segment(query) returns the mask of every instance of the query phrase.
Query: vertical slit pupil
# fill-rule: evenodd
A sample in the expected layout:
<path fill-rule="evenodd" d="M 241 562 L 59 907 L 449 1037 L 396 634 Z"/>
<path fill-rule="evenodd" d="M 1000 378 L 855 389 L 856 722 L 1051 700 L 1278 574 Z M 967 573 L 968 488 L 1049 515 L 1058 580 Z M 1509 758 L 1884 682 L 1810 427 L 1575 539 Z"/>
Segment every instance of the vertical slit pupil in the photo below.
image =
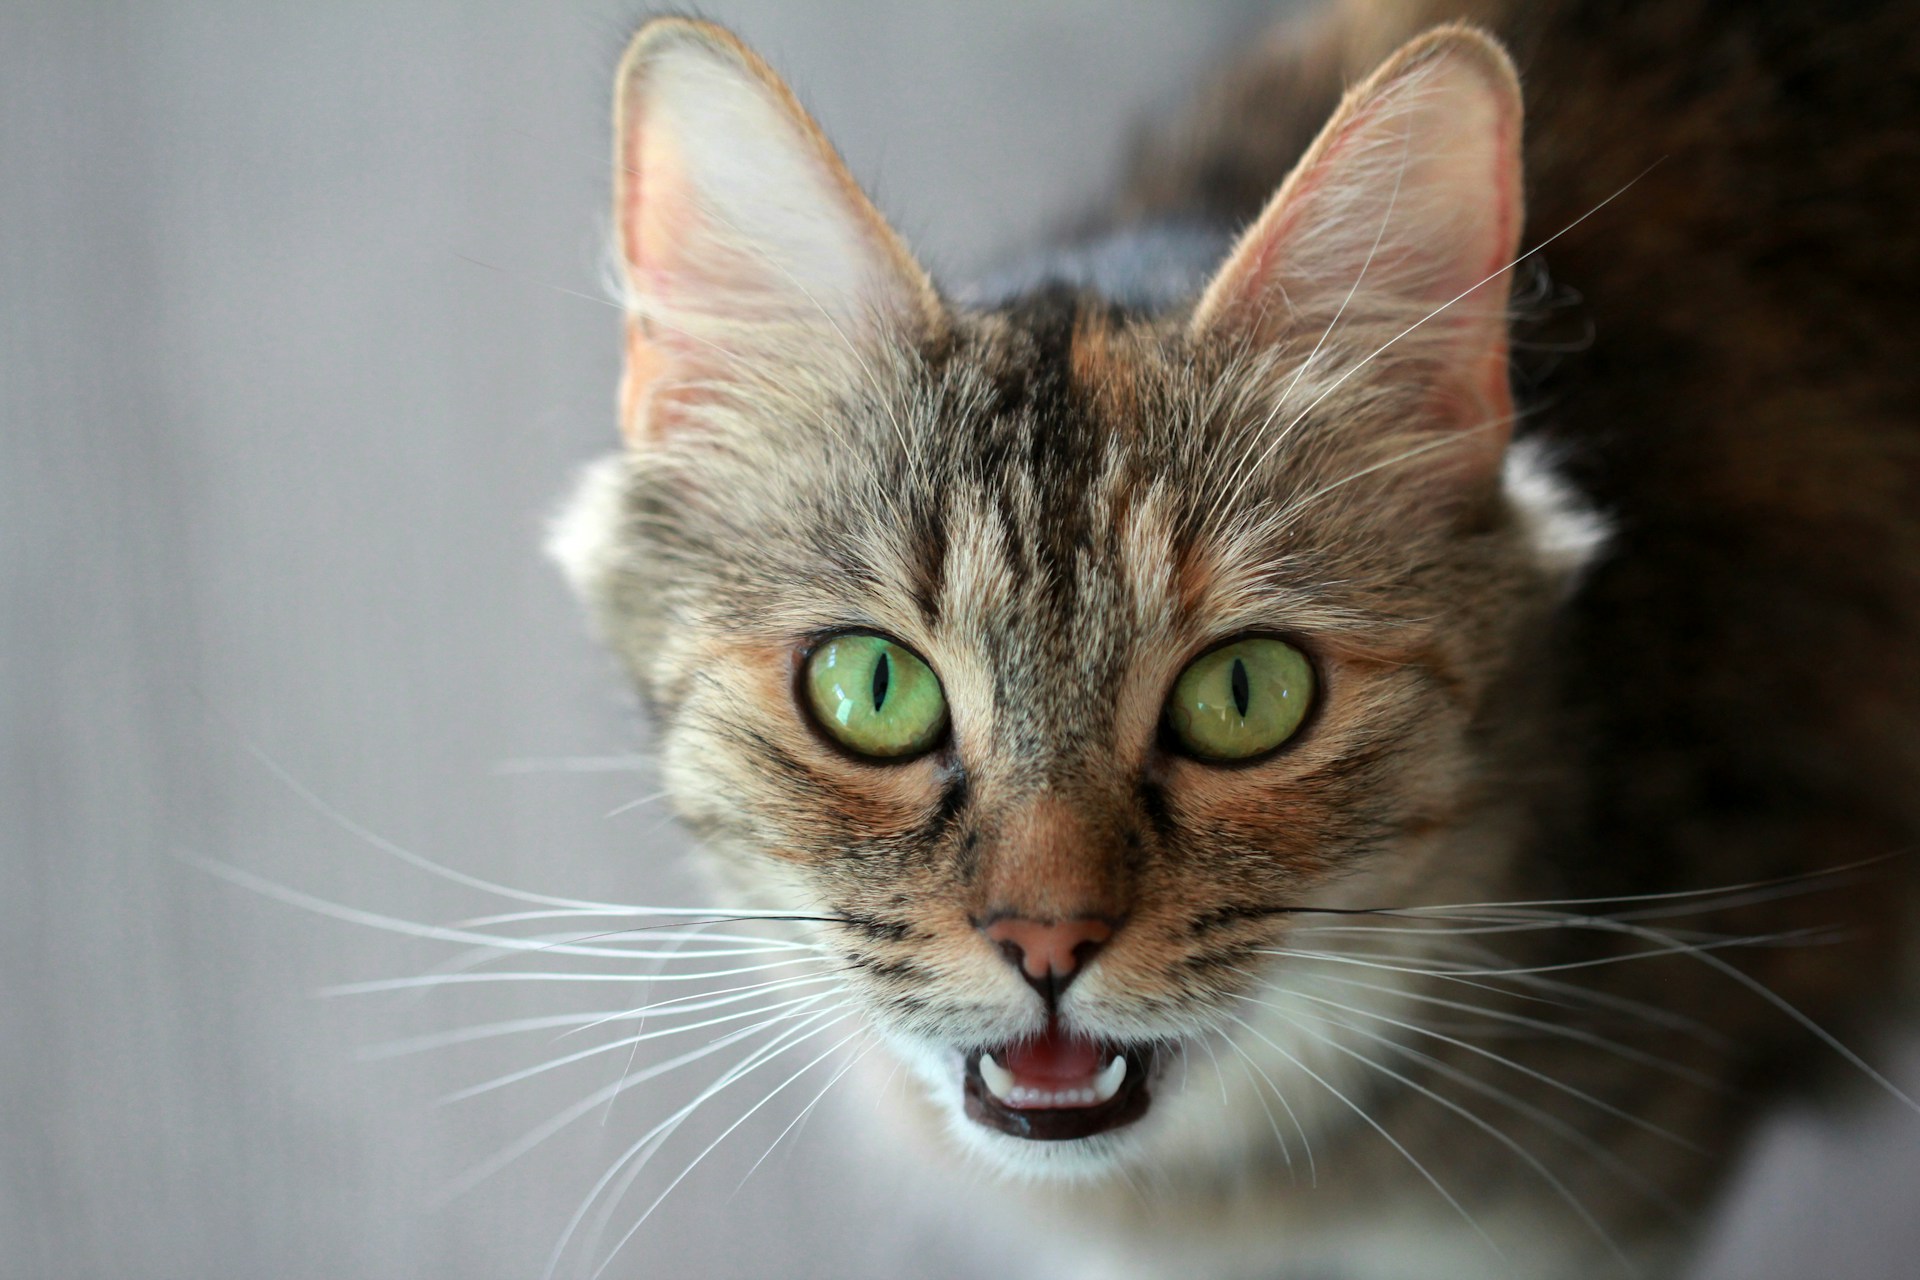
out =
<path fill-rule="evenodd" d="M 889 655 L 883 651 L 876 661 L 871 687 L 872 703 L 876 712 L 882 708 L 887 696 L 891 679 L 890 669 L 891 664 Z"/>
<path fill-rule="evenodd" d="M 1250 703 L 1250 681 L 1244 662 L 1241 658 L 1236 657 L 1233 661 L 1230 679 L 1231 691 L 1235 706 L 1240 717 L 1245 720 Z"/>

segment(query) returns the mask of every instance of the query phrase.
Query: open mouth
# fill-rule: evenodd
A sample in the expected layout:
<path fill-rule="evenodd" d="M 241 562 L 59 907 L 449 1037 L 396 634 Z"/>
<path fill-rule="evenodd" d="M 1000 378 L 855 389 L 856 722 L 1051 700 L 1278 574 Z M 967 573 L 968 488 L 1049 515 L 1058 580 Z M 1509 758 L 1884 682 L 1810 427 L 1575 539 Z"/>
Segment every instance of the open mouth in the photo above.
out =
<path fill-rule="evenodd" d="M 1122 1046 L 1071 1036 L 1052 1021 L 1040 1036 L 969 1054 L 965 1065 L 964 1100 L 967 1117 L 984 1126 L 1023 1139 L 1051 1141 L 1085 1138 L 1129 1124 L 1144 1115 L 1150 1102 L 1147 1079 L 1151 1058 L 1150 1048 Z"/>

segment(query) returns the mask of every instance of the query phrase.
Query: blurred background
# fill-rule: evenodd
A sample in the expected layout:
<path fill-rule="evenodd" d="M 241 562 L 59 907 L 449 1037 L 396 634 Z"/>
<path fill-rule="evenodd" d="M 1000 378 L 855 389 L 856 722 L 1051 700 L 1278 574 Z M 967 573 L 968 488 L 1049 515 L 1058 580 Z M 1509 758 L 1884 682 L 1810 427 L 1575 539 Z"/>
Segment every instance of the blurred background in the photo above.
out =
<path fill-rule="evenodd" d="M 320 997 L 325 988 L 429 972 L 459 950 L 330 917 L 221 880 L 200 859 L 368 913 L 440 924 L 514 906 L 409 865 L 393 847 L 538 893 L 626 902 L 698 903 L 644 761 L 645 731 L 539 547 L 544 523 L 578 467 L 611 447 L 618 316 L 601 301 L 609 75 L 641 9 L 629 4 L 504 2 L 23 4 L 0 4 L 0 1277 L 396 1277 L 531 1280 L 602 1168 L 689 1092 L 669 1079 L 589 1115 L 449 1203 L 446 1187 L 626 1067 L 603 1056 L 462 1102 L 439 1098 L 578 1046 L 547 1032 L 398 1057 L 380 1046 L 473 1024 L 595 1007 L 593 997 L 535 982 Z M 859 4 L 713 0 L 705 11 L 734 26 L 788 75 L 890 216 L 940 274 L 965 275 L 1085 208 L 1114 173 L 1127 132 L 1271 15 L 1274 4 L 1169 0 Z M 741 1182 L 815 1090 L 812 1084 L 750 1118 L 677 1188 L 608 1275 L 947 1277 L 1059 1274 L 1023 1237 L 912 1166 L 844 1159 L 843 1090 Z M 1702 1277 L 1896 1276 L 1919 1254 L 1920 1129 L 1873 1103 L 1838 1114 L 1792 1114 L 1772 1126 L 1717 1224 Z M 667 1149 L 629 1203 L 644 1208 L 755 1094 Z M 1881 1060 L 1912 1085 L 1920 1056 L 1889 1045 Z"/>

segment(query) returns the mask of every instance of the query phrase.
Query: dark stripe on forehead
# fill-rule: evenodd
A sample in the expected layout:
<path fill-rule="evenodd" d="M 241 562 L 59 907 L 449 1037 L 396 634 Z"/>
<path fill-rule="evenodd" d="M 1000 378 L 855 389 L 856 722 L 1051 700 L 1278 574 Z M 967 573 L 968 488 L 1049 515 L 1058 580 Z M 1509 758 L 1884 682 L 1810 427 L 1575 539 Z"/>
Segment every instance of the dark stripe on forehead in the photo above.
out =
<path fill-rule="evenodd" d="M 930 631 L 938 627 L 941 617 L 941 599 L 946 583 L 949 536 L 946 525 L 947 513 L 935 499 L 918 503 L 911 517 L 914 524 L 910 545 L 908 569 L 909 589 L 924 624 Z"/>
<path fill-rule="evenodd" d="M 996 380 L 1002 412 L 1028 408 L 1044 413 L 1062 409 L 1061 398 L 1066 389 L 1068 361 L 1074 328 L 1088 300 L 1066 287 L 1054 285 L 1016 299 L 1000 311 L 1010 330 L 1022 340 L 1020 354 L 1001 370 Z"/>
<path fill-rule="evenodd" d="M 1109 437 L 1118 424 L 1105 420 L 1083 379 L 1076 377 L 1076 342 L 1089 333 L 1106 333 L 1118 320 L 1112 304 L 1062 286 L 1052 286 L 1014 300 L 998 313 L 1008 329 L 994 378 L 996 430 L 988 432 L 978 459 L 984 477 L 993 481 L 1011 562 L 1020 573 L 1042 579 L 1050 590 L 1052 607 L 1061 620 L 1071 615 L 1075 602 L 1075 559 L 1094 542 L 1089 499 L 1102 474 Z"/>

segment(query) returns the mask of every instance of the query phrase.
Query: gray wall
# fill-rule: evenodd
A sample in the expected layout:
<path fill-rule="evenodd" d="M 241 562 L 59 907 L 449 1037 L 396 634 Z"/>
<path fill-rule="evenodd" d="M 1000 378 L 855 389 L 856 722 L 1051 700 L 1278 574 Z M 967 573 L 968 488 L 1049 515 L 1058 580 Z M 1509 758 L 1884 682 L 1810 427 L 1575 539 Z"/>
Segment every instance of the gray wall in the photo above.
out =
<path fill-rule="evenodd" d="M 644 737 L 536 544 L 570 471 L 610 445 L 617 315 L 595 300 L 604 199 L 606 81 L 636 11 L 625 3 L 103 3 L 0 8 L 0 1277 L 531 1277 L 598 1170 L 676 1093 L 627 1097 L 445 1208 L 436 1189 L 612 1074 L 605 1059 L 464 1103 L 434 1106 L 437 1095 L 573 1046 L 542 1037 L 372 1063 L 363 1051 L 399 1036 L 587 1004 L 573 991 L 498 987 L 413 996 L 315 998 L 329 984 L 425 972 L 451 949 L 325 918 L 225 884 L 187 861 L 204 856 L 357 908 L 441 923 L 496 908 L 381 851 L 349 823 L 480 876 L 568 896 L 695 902 L 657 806 L 607 814 L 656 788 L 645 772 L 574 771 L 561 761 L 632 753 Z M 1187 83 L 1262 7 L 1167 1 L 878 5 L 728 0 L 713 5 L 789 73 L 898 223 L 937 266 L 966 269 L 1073 210 L 1101 186 L 1125 123 Z M 1034 1271 L 1032 1257 L 960 1207 L 883 1171 L 849 1172 L 831 1109 L 734 1190 L 811 1089 L 746 1125 L 682 1186 L 613 1272 L 631 1275 L 1012 1275 Z M 1880 1110 L 1836 1128 L 1809 1118 L 1783 1127 L 1724 1229 L 1715 1276 L 1883 1275 L 1920 1243 L 1909 1217 L 1920 1130 Z M 666 1154 L 655 1191 L 699 1144 Z"/>

